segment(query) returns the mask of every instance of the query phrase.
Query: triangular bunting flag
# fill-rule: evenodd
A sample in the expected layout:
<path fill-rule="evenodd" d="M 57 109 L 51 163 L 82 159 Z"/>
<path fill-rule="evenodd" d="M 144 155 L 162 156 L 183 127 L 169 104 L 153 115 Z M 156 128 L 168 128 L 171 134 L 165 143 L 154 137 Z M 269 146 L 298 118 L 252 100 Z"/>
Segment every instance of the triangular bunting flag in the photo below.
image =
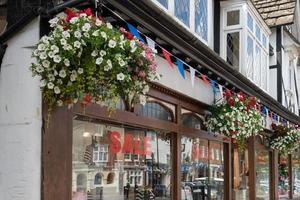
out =
<path fill-rule="evenodd" d="M 212 87 L 213 91 L 215 95 L 217 94 L 217 90 L 215 85 L 215 81 L 211 80 L 210 79 L 210 83 Z"/>
<path fill-rule="evenodd" d="M 201 77 L 204 82 L 204 83 L 209 84 L 211 83 L 208 81 L 206 76 L 202 74 L 201 73 Z"/>
<path fill-rule="evenodd" d="M 171 60 L 170 55 L 163 47 L 162 50 L 163 54 L 169 65 L 173 68 L 173 64 Z"/>
<path fill-rule="evenodd" d="M 219 84 L 219 92 L 221 97 L 223 97 L 223 86 Z"/>
<path fill-rule="evenodd" d="M 156 51 L 155 46 L 155 42 L 150 38 L 146 36 L 146 40 L 148 45 L 152 50 L 152 51 Z"/>
<path fill-rule="evenodd" d="M 194 87 L 195 75 L 195 69 L 190 66 L 189 69 L 190 67 L 190 76 L 192 87 Z"/>
<path fill-rule="evenodd" d="M 127 23 L 127 24 L 129 31 L 141 41 L 145 43 L 144 39 L 143 39 L 137 29 L 138 28 L 136 28 L 132 25 L 129 23 Z"/>
<path fill-rule="evenodd" d="M 176 63 L 179 71 L 182 77 L 185 79 L 185 76 L 184 67 L 183 63 L 180 59 L 176 58 Z"/>

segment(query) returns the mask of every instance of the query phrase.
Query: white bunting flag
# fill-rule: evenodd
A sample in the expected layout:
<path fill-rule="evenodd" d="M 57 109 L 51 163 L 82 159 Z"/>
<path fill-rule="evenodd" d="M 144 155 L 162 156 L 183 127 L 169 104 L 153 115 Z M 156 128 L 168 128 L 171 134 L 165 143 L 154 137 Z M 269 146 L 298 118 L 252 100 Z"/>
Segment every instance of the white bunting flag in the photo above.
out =
<path fill-rule="evenodd" d="M 150 38 L 146 36 L 147 43 L 150 48 L 155 52 L 156 51 L 155 46 L 155 42 Z"/>
<path fill-rule="evenodd" d="M 221 97 L 223 97 L 223 86 L 221 85 L 219 85 L 219 92 Z"/>
<path fill-rule="evenodd" d="M 195 75 L 195 69 L 191 67 L 189 67 L 190 69 L 190 76 L 192 87 L 194 87 Z"/>

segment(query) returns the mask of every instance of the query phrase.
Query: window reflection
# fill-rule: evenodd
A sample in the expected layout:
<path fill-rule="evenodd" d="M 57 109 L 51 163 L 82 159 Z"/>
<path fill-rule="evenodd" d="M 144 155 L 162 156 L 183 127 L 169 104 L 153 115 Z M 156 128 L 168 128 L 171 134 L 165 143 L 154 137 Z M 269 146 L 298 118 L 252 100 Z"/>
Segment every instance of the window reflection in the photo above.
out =
<path fill-rule="evenodd" d="M 269 151 L 261 148 L 256 148 L 256 199 L 259 200 L 269 200 L 269 189 L 270 191 L 269 176 L 270 171 L 269 162 Z"/>
<path fill-rule="evenodd" d="M 164 105 L 158 102 L 153 101 L 149 101 L 151 102 L 147 102 L 143 107 L 142 105 L 140 109 L 139 110 L 139 115 L 140 115 L 144 116 L 158 119 L 168 121 L 173 121 L 173 113 L 171 109 L 170 109 Z"/>
<path fill-rule="evenodd" d="M 278 188 L 279 198 L 282 199 L 288 199 L 289 193 L 288 195 L 289 189 L 289 183 L 288 166 L 288 157 L 286 156 L 280 155 L 278 161 L 278 174 L 279 172 L 278 181 Z"/>
<path fill-rule="evenodd" d="M 203 122 L 201 118 L 195 114 L 193 113 L 184 113 L 184 115 L 183 113 L 181 117 L 182 123 L 183 125 L 187 127 L 196 129 L 200 130 L 204 128 Z"/>
<path fill-rule="evenodd" d="M 298 148 L 292 155 L 292 168 L 293 172 L 292 176 L 293 184 L 293 197 L 296 198 L 300 198 L 300 152 Z"/>
<path fill-rule="evenodd" d="M 210 200 L 224 199 L 224 180 L 223 151 L 223 147 L 222 143 L 215 142 L 211 142 L 198 138 L 182 137 L 181 142 L 182 147 L 181 160 L 181 199 L 195 200 L 206 199 L 204 200 L 212 199 Z"/>
<path fill-rule="evenodd" d="M 171 156 L 169 136 L 165 133 L 126 127 L 114 126 L 100 123 L 96 123 L 74 120 L 73 125 L 73 161 L 72 200 L 100 200 L 104 199 L 119 200 L 136 200 L 138 195 L 146 199 L 154 199 L 167 200 L 171 199 L 170 190 L 170 183 L 171 169 L 170 160 Z"/>

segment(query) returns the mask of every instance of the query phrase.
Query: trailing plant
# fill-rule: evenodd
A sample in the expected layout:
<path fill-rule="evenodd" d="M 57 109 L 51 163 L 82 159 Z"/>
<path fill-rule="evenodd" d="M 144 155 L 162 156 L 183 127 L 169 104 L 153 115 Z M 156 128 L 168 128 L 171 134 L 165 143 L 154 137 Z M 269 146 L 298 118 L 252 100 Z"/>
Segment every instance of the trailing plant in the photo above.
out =
<path fill-rule="evenodd" d="M 272 125 L 271 125 L 274 132 L 274 134 L 270 139 L 270 147 L 279 151 L 281 155 L 286 155 L 293 152 L 293 151 L 299 147 L 300 135 L 300 131 L 293 128 L 287 125 L 277 125 L 273 123 Z"/>
<path fill-rule="evenodd" d="M 225 99 L 220 103 L 214 106 L 213 107 L 206 123 L 207 126 L 210 131 L 223 134 L 228 137 L 232 138 L 235 143 L 237 144 L 240 149 L 245 149 L 246 141 L 250 136 L 254 136 L 263 130 L 261 113 L 256 109 L 256 98 L 252 96 L 248 97 L 241 92 L 233 96 L 229 90 L 225 92 Z"/>
<path fill-rule="evenodd" d="M 38 43 L 33 55 L 36 60 L 31 67 L 32 74 L 40 77 L 40 86 L 43 93 L 43 99 L 49 105 L 50 110 L 55 106 L 72 105 L 78 101 L 84 104 L 92 102 L 106 105 L 110 109 L 115 109 L 117 103 L 122 97 L 128 109 L 132 108 L 133 104 L 138 103 L 145 104 L 150 81 L 158 80 L 161 76 L 156 72 L 157 66 L 152 49 L 147 46 L 130 33 L 123 28 L 119 28 L 114 27 L 109 23 L 105 23 L 101 17 L 97 17 L 88 9 L 81 11 L 73 9 L 67 9 L 66 15 L 54 18 L 49 21 L 52 30 L 47 36 L 43 36 Z"/>

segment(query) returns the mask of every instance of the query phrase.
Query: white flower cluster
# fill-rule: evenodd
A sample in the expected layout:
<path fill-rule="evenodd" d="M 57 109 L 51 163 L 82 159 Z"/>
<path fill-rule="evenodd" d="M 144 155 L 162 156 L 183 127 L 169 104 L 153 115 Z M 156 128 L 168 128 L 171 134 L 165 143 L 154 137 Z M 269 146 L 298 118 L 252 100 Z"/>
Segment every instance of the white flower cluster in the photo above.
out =
<path fill-rule="evenodd" d="M 274 149 L 278 150 L 281 154 L 285 154 L 286 155 L 293 152 L 294 151 L 299 147 L 299 143 L 300 131 L 293 129 L 290 128 L 286 134 L 275 138 L 270 141 L 270 145 L 272 149 Z"/>

